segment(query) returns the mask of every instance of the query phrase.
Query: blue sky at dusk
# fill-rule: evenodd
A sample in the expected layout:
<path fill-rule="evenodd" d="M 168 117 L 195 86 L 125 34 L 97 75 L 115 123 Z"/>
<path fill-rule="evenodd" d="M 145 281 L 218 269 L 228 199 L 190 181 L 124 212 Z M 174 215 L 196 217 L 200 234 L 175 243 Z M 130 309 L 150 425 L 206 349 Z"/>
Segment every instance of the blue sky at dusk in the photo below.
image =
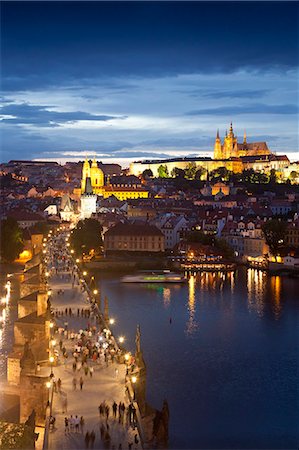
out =
<path fill-rule="evenodd" d="M 64 160 L 81 159 L 85 156 L 97 155 L 98 160 L 119 162 L 125 165 L 131 160 L 175 156 L 211 155 L 217 127 L 222 137 L 231 120 L 241 140 L 245 128 L 249 140 L 265 140 L 273 151 L 290 154 L 291 159 L 296 159 L 298 148 L 298 2 L 72 2 L 1 2 L 2 74 L 2 106 L 0 114 L 2 129 L 1 160 L 33 158 Z"/>

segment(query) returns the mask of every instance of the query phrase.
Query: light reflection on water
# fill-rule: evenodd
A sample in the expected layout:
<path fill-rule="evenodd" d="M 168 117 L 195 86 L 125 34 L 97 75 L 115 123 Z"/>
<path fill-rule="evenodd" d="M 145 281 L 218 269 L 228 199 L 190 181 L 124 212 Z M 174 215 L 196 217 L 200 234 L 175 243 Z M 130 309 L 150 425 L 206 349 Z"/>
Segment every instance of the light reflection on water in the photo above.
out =
<path fill-rule="evenodd" d="M 170 406 L 170 448 L 284 448 L 293 446 L 296 414 L 294 403 L 294 387 L 296 383 L 296 336 L 295 326 L 298 309 L 296 291 L 299 287 L 298 280 L 272 276 L 256 269 L 239 268 L 235 273 L 201 273 L 189 275 L 185 285 L 137 285 L 123 286 L 116 275 L 98 274 L 99 288 L 109 299 L 110 309 L 114 317 L 121 317 L 117 332 L 125 334 L 128 348 L 134 350 L 134 335 L 137 323 L 141 324 L 142 344 L 148 372 L 147 387 L 148 400 L 156 407 L 160 407 L 164 397 L 168 399 Z"/>

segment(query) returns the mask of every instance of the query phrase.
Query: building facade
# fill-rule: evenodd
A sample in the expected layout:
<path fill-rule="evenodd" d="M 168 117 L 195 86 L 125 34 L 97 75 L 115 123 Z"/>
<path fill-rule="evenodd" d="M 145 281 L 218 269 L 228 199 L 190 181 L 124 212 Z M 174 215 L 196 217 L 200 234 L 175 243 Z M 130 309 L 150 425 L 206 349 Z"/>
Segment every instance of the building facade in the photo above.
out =
<path fill-rule="evenodd" d="M 152 225 L 144 224 L 132 224 L 120 222 L 107 231 L 104 236 L 104 249 L 106 254 L 121 253 L 132 252 L 136 254 L 141 253 L 139 254 L 160 253 L 165 251 L 164 243 L 164 235 L 158 228 Z"/>

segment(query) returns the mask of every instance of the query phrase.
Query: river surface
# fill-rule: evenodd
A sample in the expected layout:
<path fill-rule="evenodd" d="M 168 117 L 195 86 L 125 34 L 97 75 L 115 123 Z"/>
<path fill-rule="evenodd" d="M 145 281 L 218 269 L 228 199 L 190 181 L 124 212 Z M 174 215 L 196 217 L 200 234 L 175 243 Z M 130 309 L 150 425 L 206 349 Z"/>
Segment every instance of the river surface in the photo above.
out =
<path fill-rule="evenodd" d="M 155 408 L 161 408 L 164 397 L 168 400 L 170 411 L 170 447 L 174 449 L 201 448 L 212 449 L 298 449 L 298 428 L 299 420 L 298 397 L 298 340 L 299 280 L 269 275 L 261 271 L 241 268 L 233 274 L 219 274 L 204 273 L 189 277 L 186 285 L 122 284 L 118 275 L 96 274 L 102 299 L 108 296 L 110 317 L 116 318 L 112 328 L 115 336 L 125 335 L 125 346 L 133 352 L 137 324 L 141 325 L 141 343 L 147 368 L 147 399 Z M 4 378 L 6 356 L 11 347 L 13 324 L 16 313 L 17 282 L 12 280 L 11 302 L 6 310 L 3 328 L 0 333 L 0 373 Z M 1 278 L 1 293 L 5 279 Z"/>
<path fill-rule="evenodd" d="M 163 285 L 121 284 L 118 277 L 102 278 L 99 282 L 102 298 L 106 295 L 109 300 L 110 317 L 115 318 L 115 336 L 125 335 L 127 347 L 133 351 L 136 325 L 141 325 L 142 347 L 147 367 L 147 399 L 154 407 L 161 408 L 164 397 L 168 400 L 170 411 L 170 448 L 249 448 L 253 449 L 298 448 L 299 411 L 298 406 L 298 338 L 299 280 L 268 275 L 261 271 L 241 268 L 233 274 L 220 274 L 204 273 L 190 277 L 187 285 Z"/>

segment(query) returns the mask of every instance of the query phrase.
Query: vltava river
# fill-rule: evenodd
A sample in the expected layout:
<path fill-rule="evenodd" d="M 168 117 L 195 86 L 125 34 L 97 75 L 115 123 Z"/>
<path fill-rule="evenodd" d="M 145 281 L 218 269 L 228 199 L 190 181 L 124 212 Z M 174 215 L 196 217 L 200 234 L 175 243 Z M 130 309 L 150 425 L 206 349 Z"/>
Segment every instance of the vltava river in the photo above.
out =
<path fill-rule="evenodd" d="M 116 321 L 114 328 L 116 336 L 125 335 L 127 348 L 133 351 L 136 323 L 141 325 L 142 343 L 148 376 L 147 391 L 149 403 L 160 409 L 164 398 L 168 400 L 170 408 L 170 448 L 249 448 L 253 449 L 298 448 L 299 411 L 298 406 L 298 336 L 299 280 L 268 275 L 260 271 L 242 268 L 233 274 L 220 274 L 204 273 L 190 277 L 187 285 L 161 285 L 121 284 L 118 277 L 98 276 L 102 297 L 108 295 L 110 314 Z"/>

